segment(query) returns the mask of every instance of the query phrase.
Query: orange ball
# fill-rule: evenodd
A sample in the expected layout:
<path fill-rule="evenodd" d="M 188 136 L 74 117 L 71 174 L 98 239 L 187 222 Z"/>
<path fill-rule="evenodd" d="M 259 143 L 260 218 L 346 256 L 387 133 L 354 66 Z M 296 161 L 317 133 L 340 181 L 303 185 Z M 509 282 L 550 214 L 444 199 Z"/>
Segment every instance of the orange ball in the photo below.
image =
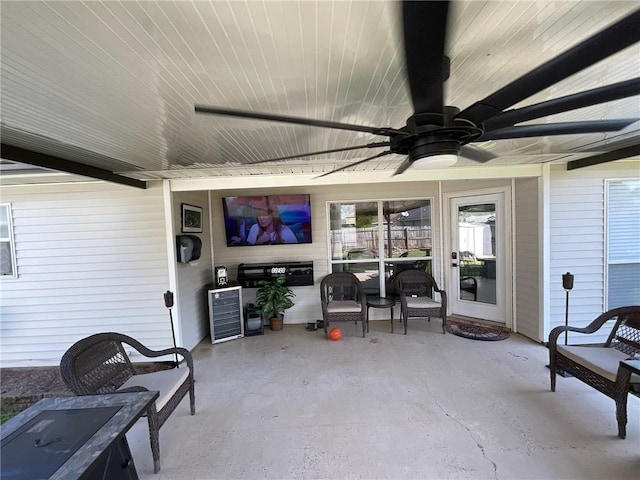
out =
<path fill-rule="evenodd" d="M 334 341 L 339 341 L 342 337 L 342 333 L 341 329 L 337 327 L 334 327 L 330 329 L 329 334 L 329 338 Z"/>

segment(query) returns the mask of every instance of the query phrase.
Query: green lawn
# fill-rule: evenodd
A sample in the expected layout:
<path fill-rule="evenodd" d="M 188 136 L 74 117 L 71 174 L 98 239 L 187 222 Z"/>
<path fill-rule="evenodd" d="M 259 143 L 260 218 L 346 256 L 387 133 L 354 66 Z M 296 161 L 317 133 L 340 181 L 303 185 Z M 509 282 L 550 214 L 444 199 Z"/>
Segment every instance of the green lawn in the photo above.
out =
<path fill-rule="evenodd" d="M 17 414 L 17 412 L 0 412 L 0 424 L 2 424 Z"/>

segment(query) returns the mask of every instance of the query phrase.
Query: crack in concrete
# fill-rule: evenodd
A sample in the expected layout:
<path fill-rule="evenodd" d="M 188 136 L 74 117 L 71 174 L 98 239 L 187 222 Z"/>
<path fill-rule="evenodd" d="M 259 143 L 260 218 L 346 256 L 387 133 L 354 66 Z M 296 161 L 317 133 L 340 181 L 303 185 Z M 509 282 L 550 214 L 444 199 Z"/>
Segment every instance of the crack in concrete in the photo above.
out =
<path fill-rule="evenodd" d="M 488 457 L 484 447 L 476 438 L 471 428 L 463 423 L 455 417 L 446 411 L 442 404 L 438 400 L 427 386 L 427 390 L 435 403 L 445 416 L 451 419 L 466 430 L 470 437 L 475 443 L 477 448 L 479 449 L 482 454 L 483 458 L 491 463 L 493 468 L 493 476 L 494 480 L 499 480 L 497 470 L 498 468 L 496 463 L 492 459 Z"/>
<path fill-rule="evenodd" d="M 522 360 L 527 361 L 528 361 L 528 357 L 515 354 L 513 352 L 509 352 L 507 353 L 513 357 L 518 358 L 524 359 Z"/>

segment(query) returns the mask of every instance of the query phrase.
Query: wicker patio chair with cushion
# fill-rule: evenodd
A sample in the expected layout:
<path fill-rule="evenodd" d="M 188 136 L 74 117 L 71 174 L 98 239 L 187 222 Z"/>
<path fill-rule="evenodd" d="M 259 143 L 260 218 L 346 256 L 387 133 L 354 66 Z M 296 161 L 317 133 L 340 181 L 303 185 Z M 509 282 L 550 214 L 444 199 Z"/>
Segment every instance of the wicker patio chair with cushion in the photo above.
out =
<path fill-rule="evenodd" d="M 473 301 L 477 301 L 477 294 L 478 288 L 477 279 L 474 277 L 461 277 L 460 280 L 460 288 L 461 292 L 466 292 L 470 293 L 473 297 Z"/>
<path fill-rule="evenodd" d="M 147 412 L 150 440 L 155 473 L 160 471 L 159 440 L 159 430 L 185 395 L 189 392 L 191 416 L 195 414 L 194 369 L 192 355 L 186 348 L 170 348 L 158 351 L 148 349 L 135 339 L 120 333 L 109 332 L 95 334 L 80 340 L 71 346 L 62 357 L 60 365 L 61 376 L 65 384 L 77 395 L 83 395 L 138 391 L 159 391 L 159 397 Z M 138 374 L 127 353 L 130 346 L 146 358 L 153 358 L 177 354 L 183 357 L 187 368 L 167 369 L 151 373 Z"/>
<path fill-rule="evenodd" d="M 442 320 L 442 327 L 443 335 L 446 331 L 446 309 L 447 299 L 446 292 L 440 289 L 432 276 L 423 271 L 413 269 L 403 271 L 399 273 L 395 280 L 394 292 L 400 297 L 401 309 L 401 315 L 404 326 L 404 333 L 407 334 L 407 329 L 408 319 L 414 317 L 419 317 L 426 318 L 430 321 L 431 317 L 440 317 Z M 439 300 L 433 299 L 435 291 L 441 295 Z"/>
<path fill-rule="evenodd" d="M 640 375 L 629 375 L 630 371 L 619 367 L 619 362 L 640 353 L 640 306 L 630 306 L 612 309 L 602 314 L 585 327 L 559 326 L 551 330 L 548 343 L 550 359 L 551 392 L 555 392 L 556 384 L 556 374 L 559 369 L 563 370 L 609 397 L 615 401 L 618 427 L 618 437 L 626 438 L 627 408 L 627 399 L 629 391 L 636 385 L 640 388 Z M 557 343 L 560 335 L 565 332 L 574 332 L 587 335 L 598 333 L 603 326 L 611 321 L 615 321 L 605 344 L 577 345 L 566 346 Z"/>
<path fill-rule="evenodd" d="M 329 274 L 322 279 L 320 288 L 321 292 L 321 303 L 323 315 L 324 331 L 326 337 L 328 338 L 328 332 L 330 323 L 352 321 L 357 324 L 358 320 L 362 322 L 362 333 L 363 339 L 366 335 L 367 312 L 366 305 L 366 297 L 361 282 L 354 274 L 347 272 L 339 272 Z"/>

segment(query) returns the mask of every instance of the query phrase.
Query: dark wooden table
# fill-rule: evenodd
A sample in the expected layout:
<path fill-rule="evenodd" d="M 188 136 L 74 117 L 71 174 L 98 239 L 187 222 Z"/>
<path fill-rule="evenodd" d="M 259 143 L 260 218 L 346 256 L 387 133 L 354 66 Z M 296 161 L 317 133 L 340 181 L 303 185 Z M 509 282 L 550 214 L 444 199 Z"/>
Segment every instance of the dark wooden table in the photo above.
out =
<path fill-rule="evenodd" d="M 628 370 L 630 378 L 631 373 L 634 373 L 640 375 L 640 357 L 634 357 L 636 358 L 624 360 L 620 362 L 620 367 L 625 370 Z"/>
<path fill-rule="evenodd" d="M 616 415 L 619 427 L 624 432 L 626 432 L 627 417 L 627 399 L 630 388 L 631 375 L 634 373 L 640 375 L 640 357 L 636 357 L 620 361 L 617 374 L 617 381 L 622 389 L 623 397 L 623 402 L 616 410 Z"/>
<path fill-rule="evenodd" d="M 1 438 L 2 457 L 0 477 L 4 479 L 23 479 L 46 478 L 53 480 L 92 479 L 96 478 L 119 479 L 138 479 L 125 434 L 158 396 L 158 392 L 121 393 L 67 397 L 45 398 L 2 425 Z"/>
<path fill-rule="evenodd" d="M 393 331 L 393 327 L 394 307 L 396 303 L 394 299 L 385 297 L 374 296 L 372 297 L 367 297 L 367 332 L 369 332 L 369 307 L 378 308 L 391 308 L 391 321 L 392 333 Z"/>

